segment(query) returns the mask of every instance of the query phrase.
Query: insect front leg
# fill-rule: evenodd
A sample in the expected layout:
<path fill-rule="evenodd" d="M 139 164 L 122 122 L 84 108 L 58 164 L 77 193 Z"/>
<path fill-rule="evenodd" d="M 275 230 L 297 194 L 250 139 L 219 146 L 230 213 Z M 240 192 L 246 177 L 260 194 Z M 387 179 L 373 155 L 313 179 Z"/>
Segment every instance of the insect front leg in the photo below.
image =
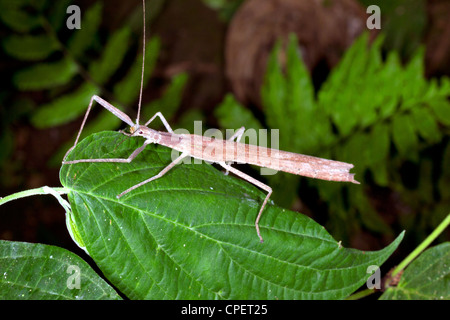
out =
<path fill-rule="evenodd" d="M 115 107 L 105 100 L 100 97 L 96 95 L 92 96 L 87 110 L 80 128 L 78 133 L 74 144 L 66 153 L 63 159 L 63 164 L 65 164 L 65 160 L 70 152 L 77 144 L 79 140 L 80 136 L 85 124 L 90 111 L 93 105 L 94 100 L 95 101 L 101 105 L 120 119 L 125 122 L 130 126 L 134 126 L 134 124 L 132 120 L 123 112 Z"/>
<path fill-rule="evenodd" d="M 80 159 L 68 161 L 63 161 L 62 163 L 63 165 L 67 164 L 86 163 L 102 162 L 119 163 L 129 163 L 140 153 L 144 150 L 147 145 L 151 143 L 151 141 L 149 140 L 145 140 L 144 144 L 140 147 L 133 151 L 133 153 L 127 158 L 116 158 L 96 159 Z"/>

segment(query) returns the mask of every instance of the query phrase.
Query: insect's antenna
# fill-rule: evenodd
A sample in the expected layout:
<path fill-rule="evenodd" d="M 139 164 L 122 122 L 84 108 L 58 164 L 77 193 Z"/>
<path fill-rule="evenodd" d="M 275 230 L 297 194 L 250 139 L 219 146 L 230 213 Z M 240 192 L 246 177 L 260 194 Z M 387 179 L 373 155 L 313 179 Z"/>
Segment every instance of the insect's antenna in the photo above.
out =
<path fill-rule="evenodd" d="M 139 124 L 140 113 L 141 109 L 143 90 L 144 77 L 145 57 L 146 37 L 145 18 L 146 14 L 145 13 L 145 0 L 142 0 L 143 8 L 143 49 L 142 68 L 141 79 L 140 88 L 140 92 L 138 106 L 138 112 L 136 122 L 136 124 Z"/>

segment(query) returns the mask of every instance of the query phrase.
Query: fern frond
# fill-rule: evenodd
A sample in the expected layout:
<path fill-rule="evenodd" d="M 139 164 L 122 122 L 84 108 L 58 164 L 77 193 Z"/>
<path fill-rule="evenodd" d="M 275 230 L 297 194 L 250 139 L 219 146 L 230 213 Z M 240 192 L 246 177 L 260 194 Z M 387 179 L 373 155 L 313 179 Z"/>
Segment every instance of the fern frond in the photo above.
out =
<path fill-rule="evenodd" d="M 424 163 L 420 156 L 425 147 L 441 142 L 450 123 L 449 79 L 444 77 L 439 85 L 436 81 L 427 81 L 424 76 L 423 50 L 419 49 L 406 66 L 402 65 L 397 53 L 391 51 L 383 62 L 381 52 L 383 38 L 378 38 L 370 47 L 367 34 L 362 34 L 347 51 L 341 61 L 333 70 L 317 94 L 316 100 L 311 92 L 311 80 L 298 54 L 299 50 L 292 39 L 286 51 L 287 59 L 284 74 L 278 58 L 282 53 L 281 43 L 276 44 L 269 58 L 261 95 L 267 123 L 272 128 L 280 129 L 280 148 L 297 152 L 353 163 L 356 175 L 361 182 L 368 176 L 377 186 L 397 189 L 402 183 L 399 173 L 401 165 L 407 161 L 412 161 L 420 166 Z M 308 184 L 318 188 L 321 199 L 333 203 L 330 209 L 334 225 L 331 230 L 344 237 L 355 226 L 352 219 L 358 217 L 366 227 L 377 232 L 390 233 L 389 227 L 371 206 L 370 200 L 363 190 L 342 184 L 324 183 L 317 180 L 308 180 Z M 279 174 L 269 178 L 271 186 L 275 186 L 274 200 L 277 193 L 282 193 L 286 201 L 287 194 L 297 185 L 296 178 L 289 180 L 291 190 L 286 190 L 288 176 Z M 351 189 L 351 193 L 343 193 L 347 189 Z M 218 122 L 226 123 L 223 119 Z"/>

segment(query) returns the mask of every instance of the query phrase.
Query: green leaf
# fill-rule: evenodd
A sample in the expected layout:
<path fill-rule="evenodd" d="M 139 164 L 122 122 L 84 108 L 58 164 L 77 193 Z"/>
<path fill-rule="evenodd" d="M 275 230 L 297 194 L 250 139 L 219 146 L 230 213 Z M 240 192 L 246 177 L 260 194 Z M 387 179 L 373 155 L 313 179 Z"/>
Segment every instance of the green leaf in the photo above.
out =
<path fill-rule="evenodd" d="M 417 157 L 417 147 L 418 143 L 414 125 L 409 115 L 401 114 L 393 118 L 392 125 L 392 138 L 395 145 L 400 155 L 412 160 Z"/>
<path fill-rule="evenodd" d="M 285 131 L 286 124 L 285 117 L 283 113 L 283 107 L 286 97 L 286 81 L 282 73 L 281 68 L 278 62 L 278 57 L 281 51 L 281 46 L 280 42 L 277 42 L 269 57 L 263 85 L 261 92 L 262 103 L 266 116 L 266 120 L 270 128 L 278 128 L 284 132 L 289 132 L 288 128 Z"/>
<path fill-rule="evenodd" d="M 10 28 L 18 32 L 24 33 L 32 30 L 42 25 L 41 17 L 39 15 L 33 14 L 27 11 L 24 7 L 30 5 L 34 7 L 33 4 L 36 4 L 36 1 L 31 2 L 29 1 L 21 1 L 17 0 L 13 1 L 7 0 L 0 0 L 0 20 L 6 25 Z"/>
<path fill-rule="evenodd" d="M 71 54 L 76 58 L 82 57 L 85 51 L 94 41 L 101 21 L 102 8 L 102 4 L 99 0 L 91 6 L 82 16 L 81 24 L 82 28 L 74 31 L 74 36 L 69 40 L 68 44 L 68 48 Z"/>
<path fill-rule="evenodd" d="M 396 110 L 400 101 L 400 97 L 399 93 L 404 84 L 401 80 L 400 75 L 402 71 L 402 67 L 400 59 L 396 51 L 389 52 L 383 67 L 379 74 L 379 77 L 384 80 L 385 85 L 383 87 L 384 94 L 376 94 L 384 97 L 384 101 L 380 105 L 380 117 L 387 118 L 392 116 Z"/>
<path fill-rule="evenodd" d="M 355 99 L 355 92 L 363 91 L 364 87 L 361 83 L 361 78 L 367 78 L 366 71 L 368 67 L 369 58 L 368 45 L 368 34 L 365 33 L 357 39 L 356 39 L 352 46 L 348 49 L 340 62 L 335 68 L 321 88 L 318 94 L 319 103 L 330 116 L 338 129 L 341 136 L 348 136 L 357 125 L 363 109 L 367 107 L 360 99 Z M 364 100 L 370 100 L 367 96 Z"/>
<path fill-rule="evenodd" d="M 215 108 L 214 113 L 215 116 L 218 120 L 220 127 L 228 129 L 237 129 L 243 126 L 247 129 L 251 128 L 257 130 L 262 128 L 260 122 L 256 119 L 251 111 L 243 106 L 236 100 L 232 94 L 227 94 L 221 104 Z"/>
<path fill-rule="evenodd" d="M 60 1 L 55 1 L 51 3 L 51 8 L 49 8 L 49 13 L 47 17 L 48 21 L 54 30 L 59 30 L 66 27 L 66 20 L 68 16 L 66 12 L 68 7 L 71 5 L 72 1 L 70 0 L 58 0 Z"/>
<path fill-rule="evenodd" d="M 21 91 L 34 90 L 41 90 L 53 88 L 68 83 L 74 76 L 78 70 L 76 63 L 69 59 L 62 59 L 62 60 L 55 62 L 35 64 L 28 68 L 15 73 L 12 80 L 15 86 Z"/>
<path fill-rule="evenodd" d="M 438 121 L 447 126 L 450 126 L 450 104 L 447 100 L 441 99 L 436 99 L 431 101 L 428 103 L 436 116 L 438 120 Z"/>
<path fill-rule="evenodd" d="M 382 16 L 382 26 L 383 32 L 386 36 L 386 41 L 385 48 L 389 50 L 394 50 L 401 53 L 403 57 L 410 57 L 420 44 L 427 24 L 426 7 L 426 1 L 422 0 L 396 0 L 398 1 L 384 0 L 375 2 L 366 0 L 363 1 L 369 5 L 375 3 L 381 8 Z"/>
<path fill-rule="evenodd" d="M 422 137 L 426 140 L 431 143 L 438 143 L 441 139 L 441 134 L 438 125 L 435 120 L 430 110 L 422 107 L 412 108 L 412 116 L 415 126 Z"/>
<path fill-rule="evenodd" d="M 115 95 L 121 103 L 126 105 L 130 104 L 138 97 L 140 86 L 142 67 L 142 54 L 139 54 L 134 61 L 127 74 L 122 80 L 115 85 L 113 91 Z M 154 36 L 146 45 L 145 58 L 144 81 L 143 86 L 145 87 L 153 71 L 159 54 L 160 46 L 160 39 Z"/>
<path fill-rule="evenodd" d="M 303 138 L 296 140 L 289 139 L 290 143 L 284 143 L 284 147 L 290 145 L 293 149 L 310 150 L 318 145 L 317 131 L 316 128 L 324 123 L 328 120 L 323 118 L 323 114 L 316 107 L 314 96 L 314 89 L 310 75 L 300 55 L 300 51 L 298 47 L 298 40 L 296 36 L 291 34 L 289 38 L 289 42 L 287 50 L 286 83 L 286 89 L 287 91 L 285 103 L 281 105 L 285 120 L 284 127 L 287 127 L 289 131 L 284 130 L 284 134 L 288 137 L 290 135 L 297 135 Z M 305 121 L 305 119 L 311 118 L 313 114 L 315 117 L 316 121 Z"/>
<path fill-rule="evenodd" d="M 383 300 L 421 300 L 425 299 L 440 300 L 450 300 L 450 242 L 446 242 L 426 250 L 406 268 L 401 277 L 400 281 L 396 287 L 389 287 L 380 298 Z"/>
<path fill-rule="evenodd" d="M 110 112 L 104 108 L 95 118 L 87 118 L 89 119 L 86 123 L 82 131 L 80 136 L 80 140 L 94 133 L 102 131 L 110 130 L 114 130 L 118 128 L 124 124 L 120 119 Z M 52 167 L 58 167 L 60 166 L 64 156 L 67 152 L 73 145 L 77 136 L 78 130 L 73 136 L 56 151 L 48 162 L 48 165 Z M 121 109 L 119 105 L 114 105 L 118 108 Z M 87 103 L 85 106 L 85 112 L 87 109 Z M 101 106 L 96 107 L 101 109 Z"/>
<path fill-rule="evenodd" d="M 415 54 L 411 59 L 405 69 L 404 69 L 402 77 L 405 84 L 402 88 L 400 93 L 401 93 L 403 102 L 401 106 L 404 108 L 411 108 L 415 107 L 417 100 L 422 98 L 426 94 L 427 83 L 424 77 L 424 50 L 418 50 Z"/>
<path fill-rule="evenodd" d="M 104 84 L 114 73 L 118 69 L 122 62 L 128 49 L 131 31 L 128 27 L 123 27 L 110 36 L 107 43 L 102 51 L 102 56 L 99 60 L 94 62 L 90 65 L 89 72 L 94 81 L 99 84 Z"/>
<path fill-rule="evenodd" d="M 44 35 L 12 35 L 8 37 L 3 40 L 3 46 L 6 53 L 15 58 L 21 60 L 34 61 L 38 61 L 46 58 L 55 51 L 59 49 L 59 45 L 57 41 L 53 38 L 47 35 L 43 34 Z"/>
<path fill-rule="evenodd" d="M 384 121 L 373 126 L 371 131 L 369 140 L 370 142 L 370 147 L 366 149 L 367 160 L 366 160 L 371 170 L 375 180 L 378 184 L 382 186 L 386 186 L 388 182 L 387 171 L 387 166 L 390 146 L 389 127 Z"/>
<path fill-rule="evenodd" d="M 141 118 L 146 121 L 151 117 L 157 112 L 162 112 L 167 119 L 169 119 L 173 117 L 180 106 L 185 86 L 187 82 L 188 78 L 188 73 L 181 73 L 174 76 L 171 80 L 170 84 L 165 91 L 162 97 L 149 103 L 142 108 Z"/>
<path fill-rule="evenodd" d="M 347 297 L 367 280 L 367 266 L 381 265 L 397 247 L 403 234 L 387 247 L 374 253 L 343 248 L 330 236 L 324 228 L 306 216 L 271 205 L 267 206 L 260 222 L 261 233 L 266 242 L 260 243 L 254 227 L 255 218 L 265 196 L 264 192 L 241 180 L 224 174 L 208 164 L 180 164 L 161 178 L 144 185 L 119 199 L 115 198 L 120 192 L 158 173 L 171 162 L 171 149 L 161 146 L 150 145 L 130 163 L 80 163 L 62 166 L 60 173 L 61 184 L 71 190 L 68 195 L 73 211 L 73 220 L 88 252 L 111 283 L 129 298 L 138 299 L 339 299 Z M 130 138 L 115 132 L 103 132 L 85 138 L 69 155 L 68 160 L 92 158 L 126 158 L 144 141 L 140 138 Z"/>
<path fill-rule="evenodd" d="M 64 249 L 53 246 L 20 242 L 15 242 L 0 240 L 0 300 L 38 300 L 71 299 L 78 300 L 121 299 L 114 289 L 110 286 L 84 261 L 76 255 Z M 79 274 L 79 287 L 76 278 Z"/>
<path fill-rule="evenodd" d="M 89 83 L 83 83 L 76 91 L 62 96 L 39 108 L 33 115 L 31 119 L 32 124 L 38 128 L 48 128 L 66 123 L 75 119 L 87 110 L 90 100 L 93 95 L 98 94 L 99 89 L 95 86 Z"/>

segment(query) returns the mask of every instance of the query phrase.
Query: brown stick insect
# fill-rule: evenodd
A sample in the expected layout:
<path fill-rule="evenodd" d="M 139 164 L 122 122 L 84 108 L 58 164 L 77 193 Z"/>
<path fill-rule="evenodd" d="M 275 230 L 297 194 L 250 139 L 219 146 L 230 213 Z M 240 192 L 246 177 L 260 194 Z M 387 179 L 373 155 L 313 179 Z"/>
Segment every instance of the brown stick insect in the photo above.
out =
<path fill-rule="evenodd" d="M 258 237 L 263 242 L 259 227 L 259 221 L 266 204 L 272 193 L 272 188 L 231 166 L 230 162 L 246 163 L 308 177 L 324 180 L 350 182 L 360 184 L 354 179 L 354 175 L 349 172 L 353 165 L 348 163 L 330 160 L 258 146 L 245 144 L 239 142 L 246 128 L 242 127 L 238 130 L 227 140 L 216 139 L 192 134 L 176 134 L 172 129 L 162 114 L 158 112 L 143 125 L 139 125 L 139 120 L 142 98 L 145 58 L 143 58 L 141 81 L 137 118 L 135 124 L 129 116 L 98 96 L 92 96 L 87 110 L 73 147 L 69 149 L 64 158 L 62 164 L 71 164 L 91 162 L 105 162 L 130 163 L 149 144 L 154 143 L 166 146 L 182 153 L 168 165 L 158 174 L 135 185 L 116 196 L 119 198 L 137 188 L 163 176 L 184 158 L 188 156 L 221 165 L 227 172 L 231 172 L 243 179 L 266 191 L 267 195 L 263 202 L 255 221 L 255 226 Z M 94 101 L 98 103 L 130 126 L 130 137 L 140 136 L 145 139 L 143 145 L 132 152 L 128 158 L 90 159 L 84 159 L 65 161 L 69 152 L 76 146 Z M 160 119 L 168 132 L 162 132 L 147 127 L 156 117 Z M 143 0 L 143 15 L 144 19 L 143 38 L 143 57 L 145 56 L 145 0 Z"/>

